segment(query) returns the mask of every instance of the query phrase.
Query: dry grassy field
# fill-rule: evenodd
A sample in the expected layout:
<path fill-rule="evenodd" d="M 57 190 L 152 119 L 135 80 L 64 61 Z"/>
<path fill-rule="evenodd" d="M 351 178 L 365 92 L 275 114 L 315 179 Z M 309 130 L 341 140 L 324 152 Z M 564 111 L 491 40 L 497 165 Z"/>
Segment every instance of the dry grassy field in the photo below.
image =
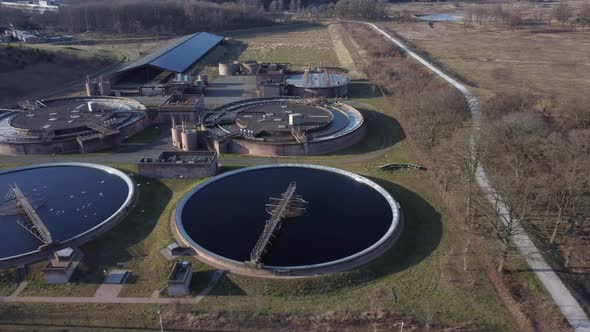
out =
<path fill-rule="evenodd" d="M 476 83 L 483 95 L 500 91 L 512 91 L 523 88 L 534 93 L 554 97 L 567 98 L 587 93 L 590 89 L 590 30 L 584 31 L 578 29 L 562 28 L 559 23 L 552 22 L 550 26 L 536 27 L 526 26 L 513 30 L 506 26 L 478 25 L 465 29 L 463 23 L 435 23 L 430 26 L 426 21 L 412 23 L 391 23 L 385 25 L 407 40 L 429 54 L 460 75 Z M 412 13 L 443 13 L 465 15 L 466 6 L 440 5 L 435 4 L 425 5 L 417 4 L 402 6 Z M 520 3 L 503 6 L 507 9 L 516 7 L 527 17 L 542 17 L 545 21 L 550 19 L 551 9 L 548 5 L 536 6 Z M 572 7 L 580 6 L 581 1 L 572 1 Z"/>
<path fill-rule="evenodd" d="M 291 63 L 294 68 L 302 68 L 309 65 L 318 66 L 338 66 L 340 63 L 333 48 L 332 42 L 328 30 L 325 26 L 317 25 L 301 25 L 303 26 L 285 27 L 271 27 L 262 29 L 258 29 L 244 33 L 232 33 L 227 35 L 246 43 L 247 47 L 240 56 L 240 60 L 256 60 L 260 62 L 282 62 Z"/>

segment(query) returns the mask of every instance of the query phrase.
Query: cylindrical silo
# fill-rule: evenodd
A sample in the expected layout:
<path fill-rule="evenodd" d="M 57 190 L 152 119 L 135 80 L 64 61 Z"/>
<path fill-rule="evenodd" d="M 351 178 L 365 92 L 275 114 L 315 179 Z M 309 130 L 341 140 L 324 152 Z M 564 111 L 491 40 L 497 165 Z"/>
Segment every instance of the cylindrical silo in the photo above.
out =
<path fill-rule="evenodd" d="M 179 139 L 179 134 L 182 129 L 182 127 L 180 126 L 172 126 L 171 129 L 172 145 L 177 148 L 182 148 L 181 142 Z"/>
<path fill-rule="evenodd" d="M 193 151 L 197 150 L 198 145 L 197 144 L 197 134 L 196 130 L 192 130 L 192 129 L 188 130 L 184 129 L 186 130 L 181 133 L 182 146 L 182 150 L 185 151 Z"/>
<path fill-rule="evenodd" d="M 220 62 L 218 66 L 219 70 L 219 75 L 224 76 L 232 76 L 236 74 L 236 73 L 240 71 L 240 66 L 239 62 L 234 61 L 232 62 Z"/>

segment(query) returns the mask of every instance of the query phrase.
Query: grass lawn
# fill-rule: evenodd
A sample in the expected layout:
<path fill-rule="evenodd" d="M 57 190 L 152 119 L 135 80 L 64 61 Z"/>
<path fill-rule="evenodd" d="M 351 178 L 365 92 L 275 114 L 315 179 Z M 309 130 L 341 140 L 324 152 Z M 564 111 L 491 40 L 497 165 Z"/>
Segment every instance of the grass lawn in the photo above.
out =
<path fill-rule="evenodd" d="M 11 294 L 15 290 L 17 286 L 16 281 L 16 270 L 12 269 L 10 270 L 0 271 L 0 296 L 7 296 Z"/>

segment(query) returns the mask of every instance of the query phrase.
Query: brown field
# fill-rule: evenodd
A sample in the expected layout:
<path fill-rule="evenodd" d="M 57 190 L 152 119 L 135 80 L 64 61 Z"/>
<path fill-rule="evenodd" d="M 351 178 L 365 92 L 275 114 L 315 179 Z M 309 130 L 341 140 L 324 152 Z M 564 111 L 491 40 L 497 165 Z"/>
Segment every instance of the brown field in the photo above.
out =
<path fill-rule="evenodd" d="M 548 5 L 536 7 L 527 4 L 517 3 L 503 6 L 507 8 L 518 7 L 526 18 L 541 17 L 547 25 L 537 27 L 525 26 L 513 30 L 506 26 L 477 25 L 465 30 L 463 23 L 434 23 L 431 28 L 427 22 L 390 23 L 386 26 L 460 75 L 477 84 L 483 96 L 493 92 L 510 91 L 523 88 L 534 93 L 551 97 L 568 98 L 583 94 L 590 90 L 590 30 L 583 31 L 567 27 L 563 29 L 559 23 L 549 22 L 551 9 Z M 434 5 L 403 5 L 412 13 L 446 13 L 464 15 L 466 5 Z M 571 1 L 572 7 L 577 7 L 583 2 Z"/>

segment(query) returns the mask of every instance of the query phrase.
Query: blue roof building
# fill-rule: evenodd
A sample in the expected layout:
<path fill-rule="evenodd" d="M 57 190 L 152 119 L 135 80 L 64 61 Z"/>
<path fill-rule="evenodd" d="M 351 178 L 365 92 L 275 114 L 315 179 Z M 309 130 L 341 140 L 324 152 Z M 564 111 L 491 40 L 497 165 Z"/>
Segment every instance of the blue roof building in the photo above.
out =
<path fill-rule="evenodd" d="M 148 81 L 155 77 L 164 71 L 175 73 L 183 73 L 189 69 L 223 41 L 224 37 L 205 32 L 199 32 L 178 39 L 148 55 L 141 58 L 129 64 L 118 70 L 115 74 L 119 81 Z"/>

